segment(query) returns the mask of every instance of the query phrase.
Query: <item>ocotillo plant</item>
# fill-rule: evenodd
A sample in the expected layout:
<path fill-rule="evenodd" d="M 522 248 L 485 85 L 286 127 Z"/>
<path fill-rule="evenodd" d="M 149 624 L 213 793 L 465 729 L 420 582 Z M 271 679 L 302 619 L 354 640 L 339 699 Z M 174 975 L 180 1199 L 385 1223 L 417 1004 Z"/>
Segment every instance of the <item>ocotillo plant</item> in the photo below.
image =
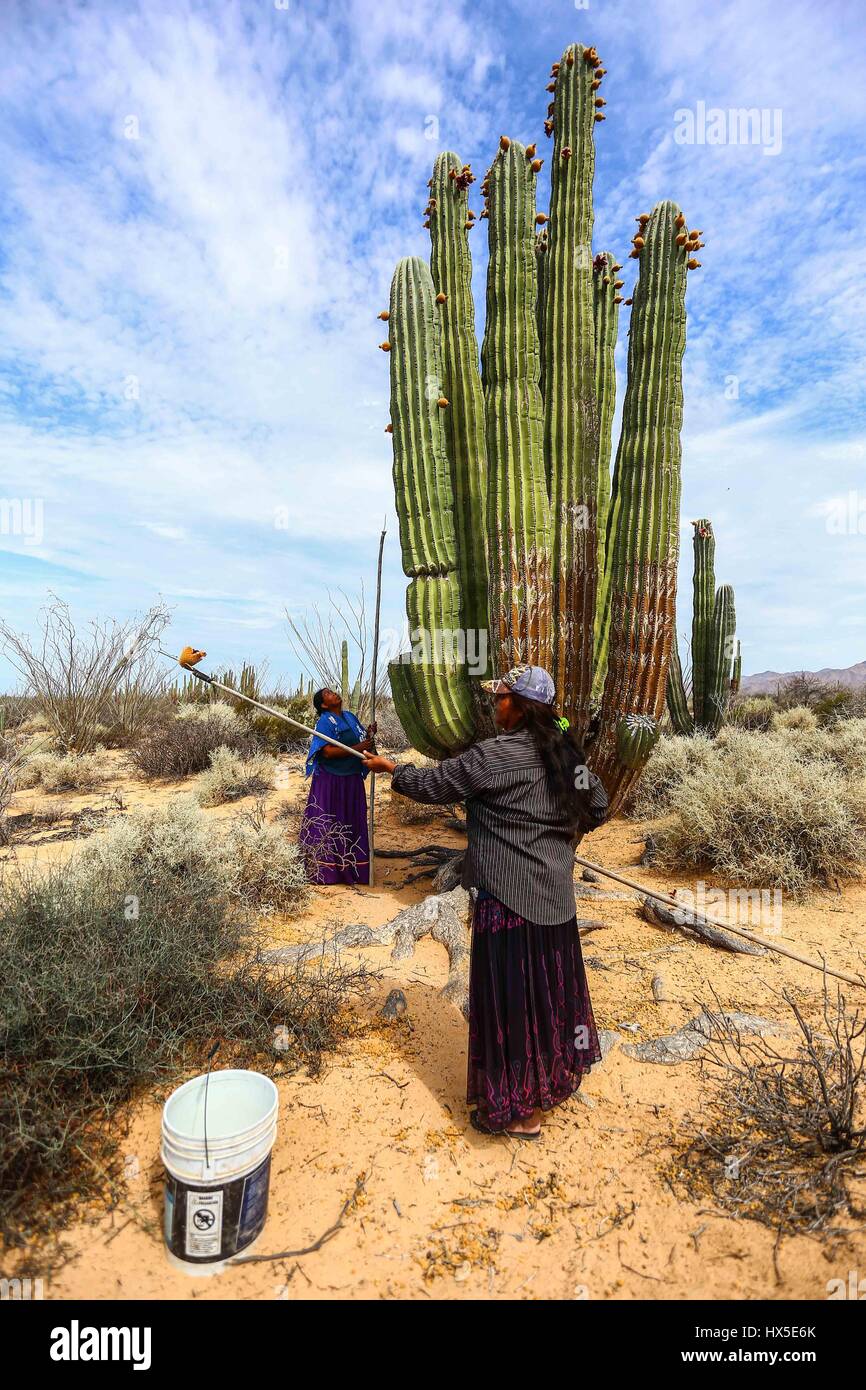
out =
<path fill-rule="evenodd" d="M 714 736 L 724 721 L 732 691 L 738 688 L 741 662 L 739 644 L 735 637 L 736 625 L 734 592 L 731 586 L 725 585 L 716 590 L 714 569 L 715 541 L 711 523 L 707 518 L 694 521 L 694 553 L 691 692 L 691 710 L 674 633 L 667 685 L 667 702 L 672 723 L 677 733 L 685 735 L 701 732 Z"/>
<path fill-rule="evenodd" d="M 524 659 L 550 668 L 556 681 L 558 706 L 582 738 L 593 734 L 590 758 L 616 808 L 648 756 L 663 709 L 676 594 L 686 273 L 700 242 L 675 204 L 666 201 L 640 216 L 631 254 L 640 264 L 629 333 L 628 372 L 620 439 L 610 480 L 610 439 L 615 393 L 613 366 L 622 268 L 610 252 L 592 257 L 594 132 L 605 102 L 598 92 L 605 71 L 594 49 L 573 44 L 553 67 L 546 133 L 554 137 L 549 216 L 536 211 L 537 150 L 504 137 L 481 187 L 486 203 L 478 219 L 469 206 L 472 170 L 450 151 L 437 158 L 424 217 L 433 242 L 430 269 L 417 257 L 400 261 L 393 277 L 384 350 L 389 353 L 395 491 L 413 651 L 389 668 L 396 710 L 415 747 L 437 758 L 454 753 L 489 731 L 489 716 L 477 695 L 478 677 Z M 469 235 L 483 219 L 488 223 L 489 258 L 485 333 L 479 374 L 470 283 Z M 592 690 L 600 694 L 599 716 L 590 730 Z"/>

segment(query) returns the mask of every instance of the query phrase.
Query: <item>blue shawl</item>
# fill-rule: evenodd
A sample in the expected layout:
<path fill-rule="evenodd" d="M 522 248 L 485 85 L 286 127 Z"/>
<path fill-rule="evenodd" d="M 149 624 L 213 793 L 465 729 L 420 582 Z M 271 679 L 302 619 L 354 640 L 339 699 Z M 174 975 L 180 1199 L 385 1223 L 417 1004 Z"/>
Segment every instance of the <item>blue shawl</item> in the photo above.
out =
<path fill-rule="evenodd" d="M 352 745 L 366 738 L 366 731 L 354 714 L 350 711 L 344 710 L 338 715 L 324 711 L 319 717 L 315 726 L 317 734 L 323 733 L 343 743 Z M 309 777 L 316 765 L 323 767 L 327 772 L 339 775 L 360 775 L 364 777 L 368 775 L 367 770 L 358 759 L 348 754 L 342 757 L 320 760 L 317 755 L 326 744 L 325 739 L 315 736 L 311 740 L 304 776 Z"/>

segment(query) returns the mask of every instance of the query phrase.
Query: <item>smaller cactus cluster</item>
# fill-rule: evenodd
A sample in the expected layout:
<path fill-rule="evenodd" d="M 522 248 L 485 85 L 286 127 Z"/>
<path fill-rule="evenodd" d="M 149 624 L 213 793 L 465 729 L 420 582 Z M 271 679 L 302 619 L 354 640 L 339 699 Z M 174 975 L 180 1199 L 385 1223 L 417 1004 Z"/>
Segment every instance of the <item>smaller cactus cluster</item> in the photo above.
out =
<path fill-rule="evenodd" d="M 694 522 L 694 554 L 691 689 L 691 709 L 675 636 L 672 645 L 666 692 L 668 709 L 675 731 L 683 736 L 700 732 L 714 737 L 724 722 L 731 696 L 739 687 L 741 661 L 740 644 L 736 637 L 736 619 L 733 587 L 725 584 L 716 590 L 714 568 L 715 540 L 711 523 L 705 518 Z"/>

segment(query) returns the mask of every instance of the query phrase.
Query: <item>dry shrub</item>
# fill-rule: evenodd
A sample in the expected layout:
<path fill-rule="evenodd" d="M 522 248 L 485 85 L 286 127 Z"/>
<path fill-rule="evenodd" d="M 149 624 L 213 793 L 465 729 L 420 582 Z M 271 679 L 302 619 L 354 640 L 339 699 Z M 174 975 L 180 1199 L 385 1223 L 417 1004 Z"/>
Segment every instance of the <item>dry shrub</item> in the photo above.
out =
<path fill-rule="evenodd" d="M 777 886 L 797 894 L 816 884 L 825 885 L 855 877 L 866 860 L 866 794 L 861 776 L 853 777 L 828 758 L 817 756 L 810 742 L 816 735 L 762 734 L 728 728 L 713 742 L 706 763 L 682 777 L 669 793 L 670 820 L 657 833 L 659 864 L 669 868 L 709 869 L 733 883 Z"/>
<path fill-rule="evenodd" d="M 233 820 L 224 835 L 223 844 L 234 865 L 233 893 L 262 911 L 276 911 L 295 916 L 308 904 L 311 896 L 306 861 L 298 845 L 297 837 L 288 835 L 284 824 L 266 822 L 262 804 L 254 810 Z"/>
<path fill-rule="evenodd" d="M 781 1234 L 838 1232 L 840 1220 L 862 1217 L 862 1166 L 866 1144 L 866 1022 L 858 1012 L 850 1012 L 840 991 L 831 1001 L 825 980 L 823 1000 L 823 1028 L 818 1032 L 806 1021 L 793 997 L 783 995 L 795 1018 L 800 1040 L 781 1049 L 763 1037 L 744 1039 L 723 1012 L 704 1011 L 713 1022 L 704 1058 L 725 1084 L 708 1092 L 707 1121 L 673 1168 L 693 1199 L 703 1204 L 708 1196 L 735 1216 L 757 1220 Z"/>
<path fill-rule="evenodd" d="M 215 701 L 212 705 L 178 707 L 178 716 L 148 730 L 131 753 L 133 763 L 146 778 L 179 779 L 205 770 L 210 764 L 211 755 L 219 748 L 225 747 L 242 757 L 251 757 L 256 753 L 258 746 L 256 739 L 227 706 Z"/>
<path fill-rule="evenodd" d="M 759 731 L 767 731 L 771 729 L 774 716 L 778 707 L 772 696 L 761 695 L 746 697 L 732 705 L 729 712 L 729 722 L 741 728 Z"/>
<path fill-rule="evenodd" d="M 815 714 L 808 706 L 801 705 L 777 711 L 772 717 L 772 728 L 774 732 L 785 731 L 811 732 L 818 728 L 818 720 Z"/>
<path fill-rule="evenodd" d="M 638 819 L 662 816 L 669 812 L 673 791 L 688 774 L 706 765 L 711 756 L 712 742 L 705 734 L 697 733 L 691 736 L 665 736 L 659 741 L 642 773 L 635 792 L 629 803 L 628 814 Z"/>
<path fill-rule="evenodd" d="M 201 1070 L 213 1039 L 223 1042 L 216 1066 L 247 1065 L 269 1069 L 275 1028 L 291 1041 L 280 1063 L 317 1069 L 323 1052 L 337 1046 L 348 993 L 362 985 L 366 976 L 327 958 L 308 965 L 264 963 L 261 952 L 268 941 L 246 908 L 248 891 L 273 895 L 273 874 L 260 855 L 261 877 L 254 872 L 254 852 L 238 865 L 236 842 L 219 834 L 189 797 L 157 809 L 125 816 L 72 860 L 47 872 L 6 875 L 0 886 L 0 1237 L 16 1245 L 57 1230 L 82 1201 L 116 1194 L 123 1177 L 116 1110 L 149 1084 L 176 1085 L 193 1069 Z"/>
<path fill-rule="evenodd" d="M 17 785 L 21 788 L 33 788 L 38 786 L 47 793 L 78 791 L 89 791 L 111 779 L 115 771 L 98 752 L 88 754 L 37 752 L 23 762 L 19 772 Z"/>
<path fill-rule="evenodd" d="M 212 752 L 209 768 L 199 776 L 195 789 L 195 796 L 202 807 L 213 807 L 270 789 L 273 785 L 276 764 L 273 758 L 260 753 L 245 759 L 224 746 Z"/>

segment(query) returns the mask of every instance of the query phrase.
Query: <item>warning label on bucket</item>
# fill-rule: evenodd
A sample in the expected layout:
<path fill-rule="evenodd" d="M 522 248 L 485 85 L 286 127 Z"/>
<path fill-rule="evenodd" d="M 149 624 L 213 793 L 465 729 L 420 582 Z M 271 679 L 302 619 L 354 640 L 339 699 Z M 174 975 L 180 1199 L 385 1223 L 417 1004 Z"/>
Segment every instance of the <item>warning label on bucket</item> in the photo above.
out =
<path fill-rule="evenodd" d="M 189 1257 L 219 1256 L 221 1250 L 223 1215 L 223 1189 L 209 1191 L 187 1191 L 185 1251 Z"/>

